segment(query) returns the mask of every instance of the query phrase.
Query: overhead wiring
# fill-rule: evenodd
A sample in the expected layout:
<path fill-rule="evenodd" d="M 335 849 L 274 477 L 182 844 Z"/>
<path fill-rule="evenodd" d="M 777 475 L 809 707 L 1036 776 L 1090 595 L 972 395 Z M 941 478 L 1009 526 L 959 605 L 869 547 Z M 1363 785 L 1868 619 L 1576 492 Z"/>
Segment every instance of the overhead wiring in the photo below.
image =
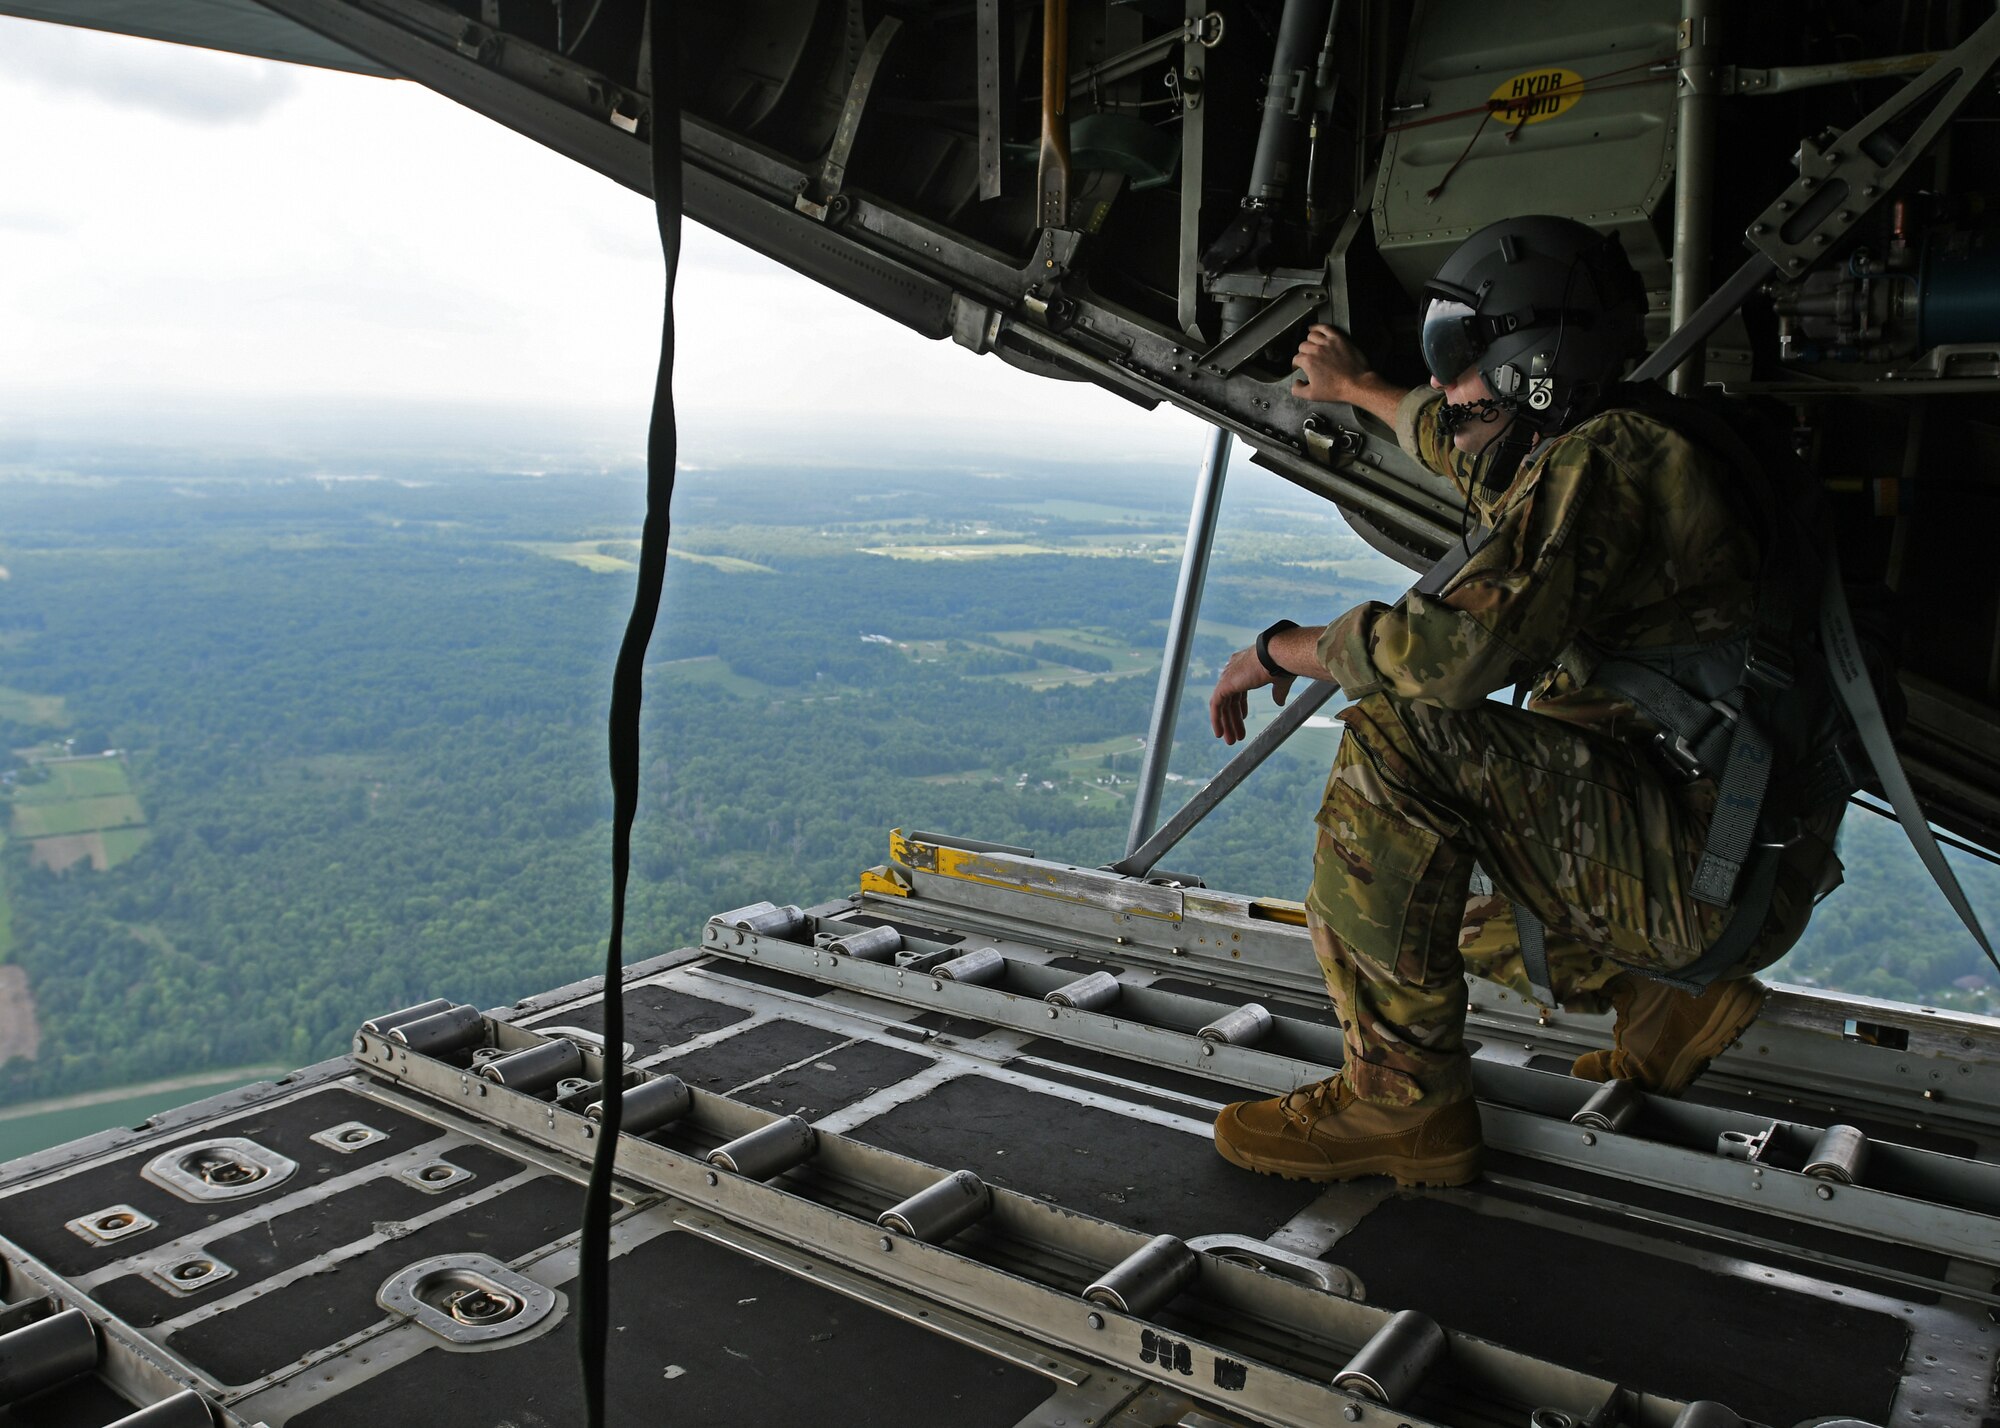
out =
<path fill-rule="evenodd" d="M 603 4 L 603 0 L 594 0 L 573 37 L 565 45 L 559 32 L 558 37 L 558 51 L 567 56 L 574 56 L 597 19 Z M 558 25 L 560 30 L 561 11 L 558 7 Z"/>
<path fill-rule="evenodd" d="M 633 829 L 640 785 L 640 713 L 643 697 L 643 662 L 661 607 L 678 445 L 673 383 L 676 336 L 674 299 L 682 230 L 681 107 L 679 61 L 665 0 L 647 0 L 651 56 L 651 174 L 664 267 L 662 334 L 647 452 L 646 506 L 633 605 L 616 660 L 608 725 L 609 765 L 613 794 L 612 914 L 603 982 L 602 1113 L 586 1194 L 580 1250 L 578 1341 L 589 1428 L 604 1428 L 610 1223 L 615 1203 L 611 1189 L 622 1122 L 624 1024 L 622 998 L 624 931 Z"/>

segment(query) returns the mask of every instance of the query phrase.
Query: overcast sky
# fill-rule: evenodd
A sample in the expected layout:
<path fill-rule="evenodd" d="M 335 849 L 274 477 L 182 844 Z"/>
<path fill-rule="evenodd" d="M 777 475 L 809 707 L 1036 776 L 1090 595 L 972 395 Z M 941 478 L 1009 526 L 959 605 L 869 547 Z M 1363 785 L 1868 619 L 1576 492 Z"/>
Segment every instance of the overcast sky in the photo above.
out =
<path fill-rule="evenodd" d="M 350 426 L 370 412 L 499 406 L 583 431 L 617 449 L 641 447 L 657 352 L 660 263 L 649 202 L 420 87 L 0 17 L 0 438 L 87 426 L 188 439 L 243 426 L 253 408 Z M 686 459 L 732 460 L 806 452 L 853 460 L 883 437 L 908 452 L 1023 455 L 1055 449 L 1198 464 L 1204 428 L 1177 412 L 1146 413 L 1096 388 L 1033 378 L 944 342 L 933 343 L 723 238 L 690 224 L 679 284 L 678 389 Z"/>

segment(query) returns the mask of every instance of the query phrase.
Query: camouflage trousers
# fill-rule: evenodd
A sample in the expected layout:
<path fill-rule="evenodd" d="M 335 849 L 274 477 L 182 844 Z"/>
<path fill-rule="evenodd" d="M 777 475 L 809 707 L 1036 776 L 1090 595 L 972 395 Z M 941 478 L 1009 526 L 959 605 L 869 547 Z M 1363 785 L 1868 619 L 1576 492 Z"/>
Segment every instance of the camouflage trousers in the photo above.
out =
<path fill-rule="evenodd" d="M 1315 869 L 1307 904 L 1312 940 L 1341 1020 L 1347 1079 L 1362 1098 L 1392 1105 L 1470 1095 L 1469 1061 L 1463 1047 L 1467 971 L 1505 985 L 1533 1001 L 1510 904 L 1520 902 L 1544 922 L 1551 991 L 1571 1011 L 1607 1010 L 1606 984 L 1628 966 L 1671 970 L 1692 964 L 1729 921 L 1729 912 L 1694 900 L 1689 891 L 1715 797 L 1714 784 L 1673 780 L 1633 744 L 1557 719 L 1492 703 L 1454 711 L 1378 693 L 1343 710 L 1346 728 L 1320 813 Z M 1766 925 L 1736 975 L 1776 961 L 1801 932 L 1832 849 L 1819 841 L 1787 853 Z M 1475 862 L 1491 877 L 1493 894 L 1470 895 Z"/>

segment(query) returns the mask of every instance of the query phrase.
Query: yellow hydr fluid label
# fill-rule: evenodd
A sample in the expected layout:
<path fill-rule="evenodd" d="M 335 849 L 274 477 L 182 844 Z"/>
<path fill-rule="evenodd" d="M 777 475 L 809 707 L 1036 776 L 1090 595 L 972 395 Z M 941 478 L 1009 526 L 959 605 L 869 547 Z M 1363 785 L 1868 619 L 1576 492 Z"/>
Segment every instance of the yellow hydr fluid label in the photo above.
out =
<path fill-rule="evenodd" d="M 1503 82 L 1490 96 L 1490 102 L 1497 106 L 1494 116 L 1503 122 L 1517 124 L 1541 122 L 1562 113 L 1574 105 L 1583 94 L 1583 77 L 1568 69 L 1552 68 L 1526 72 Z"/>

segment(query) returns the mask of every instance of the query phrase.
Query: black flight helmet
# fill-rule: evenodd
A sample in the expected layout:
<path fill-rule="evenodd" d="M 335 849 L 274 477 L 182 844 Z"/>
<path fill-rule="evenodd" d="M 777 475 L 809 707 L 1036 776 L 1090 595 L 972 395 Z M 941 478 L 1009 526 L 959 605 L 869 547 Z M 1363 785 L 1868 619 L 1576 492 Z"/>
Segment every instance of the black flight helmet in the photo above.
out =
<path fill-rule="evenodd" d="M 1448 385 L 1476 366 L 1492 390 L 1499 406 L 1536 431 L 1556 432 L 1589 414 L 1600 394 L 1620 377 L 1627 361 L 1643 350 L 1644 289 L 1616 237 L 1563 216 L 1534 215 L 1503 219 L 1480 230 L 1458 247 L 1426 286 L 1421 348 L 1431 373 Z"/>

